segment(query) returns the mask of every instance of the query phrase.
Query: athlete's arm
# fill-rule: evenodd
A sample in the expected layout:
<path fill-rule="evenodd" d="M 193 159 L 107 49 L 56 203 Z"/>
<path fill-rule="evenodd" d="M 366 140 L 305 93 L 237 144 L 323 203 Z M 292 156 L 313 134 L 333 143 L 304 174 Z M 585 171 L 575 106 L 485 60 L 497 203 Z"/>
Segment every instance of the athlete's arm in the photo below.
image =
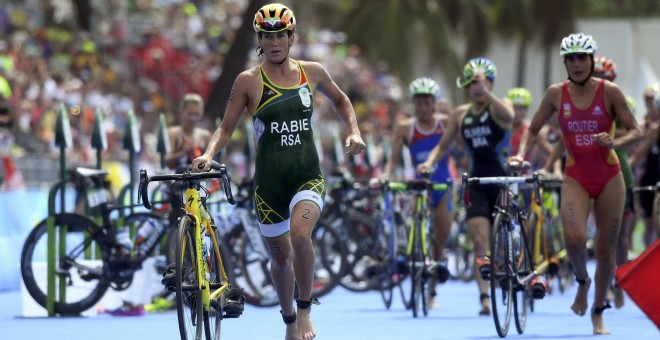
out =
<path fill-rule="evenodd" d="M 629 159 L 629 162 L 632 168 L 633 167 L 637 166 L 644 158 L 648 152 L 654 142 L 658 137 L 659 124 L 660 123 L 656 122 L 646 129 L 645 134 L 641 143 L 637 147 Z"/>
<path fill-rule="evenodd" d="M 173 163 L 178 159 L 182 157 L 189 149 L 189 146 L 187 149 L 187 145 L 185 137 L 182 142 L 181 145 L 175 145 L 177 140 L 180 138 L 180 128 L 176 127 L 170 127 L 167 131 L 170 143 L 169 148 L 169 152 L 167 153 L 165 158 L 166 162 L 171 168 L 175 166 Z M 177 147 L 178 146 L 178 149 L 174 149 Z"/>
<path fill-rule="evenodd" d="M 641 130 L 637 122 L 625 96 L 618 86 L 615 84 L 610 82 L 606 82 L 605 89 L 606 100 L 610 99 L 610 112 L 614 113 L 614 118 L 619 120 L 623 128 L 625 128 L 626 132 L 620 136 L 610 136 L 606 133 L 597 134 L 599 144 L 611 148 L 618 148 L 627 146 L 637 141 L 642 137 Z"/>
<path fill-rule="evenodd" d="M 326 70 L 321 64 L 314 62 L 305 62 L 305 68 L 316 83 L 316 87 L 331 101 L 339 115 L 349 128 L 347 137 L 345 142 L 346 152 L 352 154 L 357 154 L 363 151 L 366 147 L 359 130 L 356 116 L 352 105 L 348 97 L 338 86 L 332 79 Z"/>
<path fill-rule="evenodd" d="M 550 142 L 548 139 L 548 136 L 550 128 L 546 126 L 540 130 L 535 141 L 535 142 L 540 150 L 544 155 L 548 155 L 551 154 L 554 149 L 554 147 Z"/>
<path fill-rule="evenodd" d="M 536 140 L 540 130 L 547 121 L 551 118 L 555 111 L 557 111 L 556 104 L 561 98 L 561 85 L 557 84 L 550 86 L 544 95 L 540 105 L 533 117 L 533 118 L 527 130 L 522 137 L 518 152 L 518 155 L 514 156 L 518 161 L 522 161 L 526 153 L 533 145 Z"/>
<path fill-rule="evenodd" d="M 224 149 L 229 142 L 232 134 L 236 127 L 240 119 L 241 114 L 246 110 L 249 99 L 249 95 L 250 75 L 249 71 L 244 71 L 238 76 L 233 84 L 228 104 L 224 114 L 224 118 L 220 125 L 212 135 L 208 145 L 204 154 L 194 160 L 192 165 L 193 171 L 208 171 L 210 168 L 210 162 L 213 158 L 220 150 Z M 203 166 L 202 170 L 198 166 Z"/>
<path fill-rule="evenodd" d="M 201 137 L 200 135 L 201 142 L 200 140 L 201 146 L 202 148 L 206 148 L 208 146 L 211 136 L 212 136 L 210 131 L 209 130 L 205 128 L 198 129 L 199 132 L 200 130 Z"/>
<path fill-rule="evenodd" d="M 512 123 L 514 119 L 514 113 L 512 103 L 508 99 L 504 98 L 500 98 L 492 92 L 488 88 L 485 83 L 485 76 L 481 73 L 475 74 L 473 82 L 477 82 L 479 87 L 480 86 L 488 101 L 492 106 L 494 110 L 493 115 L 494 120 L 506 129 L 510 129 Z"/>
<path fill-rule="evenodd" d="M 551 173 L 557 173 L 556 167 L 557 163 L 565 149 L 563 139 L 560 139 L 555 145 L 552 150 L 545 162 L 543 168 L 546 172 Z"/>
<path fill-rule="evenodd" d="M 456 108 L 451 116 L 449 121 L 446 126 L 441 138 L 437 145 L 432 149 L 426 161 L 418 165 L 417 170 L 419 172 L 426 172 L 431 171 L 436 162 L 442 158 L 446 153 L 451 145 L 454 141 L 459 129 L 459 123 L 461 118 L 468 108 L 469 104 L 465 104 Z"/>
<path fill-rule="evenodd" d="M 396 165 L 399 164 L 403 147 L 405 140 L 406 133 L 410 128 L 410 124 L 407 124 L 408 120 L 409 119 L 405 119 L 397 122 L 393 130 L 393 137 L 391 150 L 391 154 L 381 176 L 383 178 L 389 178 L 393 172 Z"/>

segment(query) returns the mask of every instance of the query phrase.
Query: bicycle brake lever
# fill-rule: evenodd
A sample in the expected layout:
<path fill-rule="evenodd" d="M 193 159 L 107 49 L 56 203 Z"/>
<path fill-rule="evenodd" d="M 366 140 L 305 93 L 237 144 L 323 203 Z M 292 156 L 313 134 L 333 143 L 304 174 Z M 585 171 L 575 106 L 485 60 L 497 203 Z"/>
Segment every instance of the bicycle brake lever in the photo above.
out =
<path fill-rule="evenodd" d="M 465 172 L 462 176 L 462 187 L 461 187 L 464 205 L 467 208 L 471 207 L 471 203 L 469 195 L 468 180 L 468 176 Z"/>
<path fill-rule="evenodd" d="M 533 177 L 534 184 L 535 198 L 536 204 L 540 206 L 542 200 L 540 194 L 540 183 L 539 176 L 538 172 L 534 172 Z"/>

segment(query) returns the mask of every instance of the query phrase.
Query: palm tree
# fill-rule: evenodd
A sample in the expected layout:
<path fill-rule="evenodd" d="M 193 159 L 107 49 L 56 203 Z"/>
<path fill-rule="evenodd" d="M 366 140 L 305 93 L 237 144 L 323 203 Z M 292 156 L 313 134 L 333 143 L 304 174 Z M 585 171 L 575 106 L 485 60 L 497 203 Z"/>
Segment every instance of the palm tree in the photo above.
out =
<path fill-rule="evenodd" d="M 392 72 L 404 81 L 411 80 L 413 58 L 421 43 L 425 45 L 430 57 L 441 72 L 448 75 L 445 80 L 448 89 L 453 89 L 454 99 L 458 93 L 453 85 L 455 75 L 459 73 L 465 59 L 479 55 L 486 51 L 489 33 L 488 5 L 485 0 L 448 1 L 432 0 L 377 0 L 355 1 L 342 0 L 335 2 L 321 1 L 316 3 L 316 12 L 325 14 L 321 19 L 321 25 L 346 32 L 349 43 L 359 45 L 367 57 L 375 62 L 386 61 Z M 465 36 L 465 51 L 463 57 L 459 51 L 458 39 Z"/>
<path fill-rule="evenodd" d="M 223 71 L 214 83 L 205 108 L 205 113 L 211 115 L 214 113 L 218 113 L 222 116 L 231 93 L 233 82 L 238 75 L 245 69 L 248 59 L 248 53 L 253 50 L 251 48 L 255 39 L 255 34 L 253 28 L 254 14 L 264 5 L 268 3 L 266 0 L 251 0 L 245 10 L 243 16 L 242 22 L 235 35 L 235 38 L 227 54 L 223 67 Z"/>
<path fill-rule="evenodd" d="M 524 87 L 525 72 L 527 62 L 527 49 L 539 30 L 534 19 L 533 12 L 533 0 L 497 0 L 493 3 L 492 12 L 493 28 L 503 37 L 512 37 L 518 42 L 517 54 L 516 87 Z"/>
<path fill-rule="evenodd" d="M 541 36 L 541 44 L 544 56 L 543 83 L 544 89 L 551 84 L 550 77 L 553 53 L 558 53 L 560 44 L 563 37 L 574 31 L 576 19 L 577 19 L 579 2 L 572 0 L 539 0 L 534 2 L 534 9 L 533 9 L 535 21 L 540 24 Z"/>
<path fill-rule="evenodd" d="M 491 34 L 491 28 L 492 26 L 490 18 L 491 6 L 489 2 L 485 0 L 464 0 L 462 1 L 442 1 L 443 12 L 446 13 L 446 20 L 449 20 L 450 25 L 456 35 L 463 41 L 465 48 L 463 59 L 466 60 L 483 55 L 488 50 Z"/>

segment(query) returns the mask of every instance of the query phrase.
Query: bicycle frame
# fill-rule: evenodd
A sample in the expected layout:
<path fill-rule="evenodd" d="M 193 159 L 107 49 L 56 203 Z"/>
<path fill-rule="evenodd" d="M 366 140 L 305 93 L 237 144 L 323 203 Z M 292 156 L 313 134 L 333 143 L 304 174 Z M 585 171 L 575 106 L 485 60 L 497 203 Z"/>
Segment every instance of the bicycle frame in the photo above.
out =
<path fill-rule="evenodd" d="M 428 311 L 426 305 L 425 287 L 427 278 L 425 273 L 427 269 L 429 252 L 428 247 L 428 227 L 432 224 L 433 216 L 428 208 L 428 194 L 430 190 L 439 191 L 448 191 L 451 184 L 450 180 L 446 183 L 432 183 L 426 175 L 423 178 L 410 181 L 389 183 L 390 190 L 406 190 L 414 192 L 414 203 L 413 222 L 408 235 L 408 240 L 406 254 L 410 261 L 411 265 L 411 277 L 412 281 L 411 302 L 414 317 L 417 317 L 417 306 L 416 299 L 421 299 L 423 314 L 427 315 Z M 421 258 L 416 258 L 420 255 L 415 248 L 420 247 L 421 252 Z"/>
<path fill-rule="evenodd" d="M 633 188 L 633 193 L 637 193 L 645 191 L 655 191 L 653 206 L 656 211 L 653 217 L 656 221 L 656 223 L 660 224 L 660 182 L 658 182 L 654 185 L 642 186 Z"/>
<path fill-rule="evenodd" d="M 537 199 L 537 192 L 532 192 L 532 200 L 530 205 L 530 209 L 537 217 L 536 223 L 533 236 L 534 240 L 534 246 L 530 253 L 533 263 L 535 264 L 534 271 L 540 274 L 545 272 L 549 263 L 551 254 L 549 254 L 547 239 L 543 237 L 546 227 L 546 218 L 548 210 L 557 209 L 549 192 L 544 190 L 540 192 L 540 198 Z M 540 184 L 541 188 L 556 188 L 558 184 L 561 187 L 561 181 L 551 180 L 540 180 Z M 566 256 L 567 254 L 565 249 L 560 249 L 555 256 L 560 259 Z M 541 262 L 541 254 L 543 259 Z"/>
<path fill-rule="evenodd" d="M 524 215 L 516 200 L 521 184 L 533 182 L 536 203 L 540 205 L 539 182 L 538 173 L 530 177 L 516 176 L 476 177 L 468 178 L 467 173 L 462 176 L 462 186 L 464 202 L 466 207 L 471 206 L 468 185 L 472 183 L 477 184 L 490 184 L 499 186 L 498 196 L 495 206 L 495 211 L 490 244 L 490 261 L 488 274 L 490 282 L 490 294 L 492 313 L 498 335 L 504 338 L 508 332 L 513 307 L 516 325 L 519 334 L 523 334 L 527 310 L 524 302 L 530 298 L 524 292 L 527 288 L 527 283 L 540 274 L 533 270 L 534 264 L 529 255 L 530 252 L 522 222 Z M 518 243 L 514 237 L 514 220 L 519 222 L 520 236 Z M 518 301 L 519 292 L 523 292 L 522 300 Z M 518 302 L 522 303 L 522 310 L 518 306 Z M 498 310 L 505 314 L 499 315 Z M 522 279 L 521 275 L 526 275 Z"/>
<path fill-rule="evenodd" d="M 463 195 L 466 208 L 471 205 L 469 196 L 468 183 L 479 184 L 491 184 L 500 185 L 498 199 L 495 208 L 497 213 L 504 213 L 511 221 L 514 217 L 520 222 L 521 216 L 513 216 L 514 212 L 519 215 L 520 211 L 515 202 L 511 200 L 511 196 L 518 196 L 519 184 L 530 183 L 534 183 L 534 200 L 537 205 L 541 204 L 540 198 L 539 181 L 539 177 L 536 173 L 531 177 L 514 176 L 478 177 L 468 178 L 467 174 L 463 174 Z M 542 273 L 535 270 L 531 273 L 522 279 L 519 278 L 519 283 L 524 285 Z M 521 228 L 521 239 L 526 237 L 524 228 Z M 532 268 L 536 268 L 536 264 L 532 262 Z M 531 250 L 526 249 L 527 253 Z"/>
<path fill-rule="evenodd" d="M 407 183 L 391 183 L 390 186 L 393 190 L 414 190 L 415 192 L 414 198 L 415 202 L 415 217 L 419 217 L 420 227 L 420 234 L 422 246 L 422 253 L 424 256 L 428 256 L 428 247 L 427 240 L 428 226 L 433 222 L 433 216 L 428 208 L 428 193 L 429 189 L 435 191 L 447 191 L 450 185 L 445 183 L 431 183 L 426 180 L 420 180 Z M 409 235 L 406 255 L 410 256 L 413 250 L 415 235 L 415 228 L 411 228 Z"/>
<path fill-rule="evenodd" d="M 185 289 L 195 290 L 199 289 L 202 293 L 202 301 L 204 311 L 210 311 L 210 301 L 219 297 L 222 293 L 230 288 L 229 281 L 223 264 L 214 229 L 213 220 L 208 211 L 204 200 L 200 197 L 199 192 L 195 185 L 189 185 L 185 192 L 186 203 L 185 210 L 188 215 L 194 222 L 194 229 L 193 231 L 195 236 L 197 265 L 201 270 L 197 271 L 198 287 L 188 287 Z M 223 283 L 219 286 L 211 287 L 209 280 L 209 270 L 207 260 L 204 256 L 202 230 L 211 237 L 214 252 L 219 262 Z"/>
<path fill-rule="evenodd" d="M 177 299 L 183 299 L 182 295 L 184 291 L 197 292 L 198 306 L 190 309 L 193 314 L 191 320 L 197 333 L 196 337 L 200 336 L 203 324 L 205 329 L 207 338 L 210 338 L 210 313 L 212 305 L 220 313 L 213 316 L 218 322 L 225 317 L 238 317 L 242 312 L 242 300 L 239 304 L 239 309 L 235 309 L 232 314 L 223 315 L 224 301 L 218 298 L 226 292 L 231 293 L 232 288 L 224 266 L 218 240 L 215 234 L 215 226 L 206 203 L 207 196 L 201 197 L 198 190 L 202 189 L 199 181 L 204 179 L 221 178 L 227 201 L 231 204 L 236 204 L 231 191 L 229 175 L 224 165 L 212 162 L 211 167 L 219 172 L 199 173 L 193 173 L 189 171 L 179 174 L 153 176 L 150 180 L 157 181 L 173 180 L 183 182 L 185 186 L 183 208 L 185 215 L 179 225 L 179 243 L 177 244 L 176 279 L 175 279 Z M 183 254 L 186 248 L 190 249 L 192 253 L 188 253 L 196 258 L 196 265 L 192 267 L 197 281 L 195 284 L 186 284 L 182 278 L 186 256 Z M 148 186 L 150 179 L 147 175 L 145 170 L 141 170 L 138 202 L 142 197 L 144 207 L 148 209 L 152 208 L 148 195 Z M 185 302 L 179 300 L 177 306 L 177 312 L 179 319 L 179 328 L 182 338 L 187 338 L 187 329 L 184 319 Z M 218 276 L 219 282 L 211 284 L 211 274 L 208 261 L 214 254 L 220 272 Z M 210 240 L 213 254 L 208 254 L 209 249 L 205 250 L 205 240 L 207 236 Z M 217 323 L 213 326 L 217 336 L 220 329 Z M 199 313 L 195 314 L 195 308 L 198 312 L 202 312 L 204 320 L 199 319 Z M 193 238 L 185 228 L 192 228 Z M 187 242 L 196 243 L 188 246 Z"/>

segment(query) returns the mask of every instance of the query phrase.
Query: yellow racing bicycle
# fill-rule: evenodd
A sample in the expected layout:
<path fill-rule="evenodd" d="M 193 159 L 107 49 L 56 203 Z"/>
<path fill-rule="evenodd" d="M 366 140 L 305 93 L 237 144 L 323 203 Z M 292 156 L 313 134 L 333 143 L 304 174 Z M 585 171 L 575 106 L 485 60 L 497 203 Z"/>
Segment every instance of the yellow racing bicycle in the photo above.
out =
<path fill-rule="evenodd" d="M 184 172 L 180 174 L 168 174 L 149 177 L 144 169 L 140 171 L 140 183 L 138 200 L 142 199 L 143 205 L 148 209 L 152 208 L 148 195 L 148 185 L 150 181 L 175 181 L 184 191 L 183 214 L 179 221 L 176 244 L 176 263 L 167 267 L 162 281 L 169 291 L 174 291 L 176 295 L 178 323 L 181 339 L 201 339 L 203 332 L 207 340 L 220 340 L 221 324 L 222 319 L 239 317 L 243 311 L 244 297 L 240 288 L 232 287 L 230 278 L 223 264 L 223 254 L 227 254 L 206 204 L 209 192 L 203 185 L 203 179 L 221 179 L 227 200 L 231 204 L 235 203 L 231 190 L 229 173 L 224 165 L 213 162 L 211 168 L 216 171 L 201 173 Z M 199 195 L 203 191 L 206 195 Z"/>

